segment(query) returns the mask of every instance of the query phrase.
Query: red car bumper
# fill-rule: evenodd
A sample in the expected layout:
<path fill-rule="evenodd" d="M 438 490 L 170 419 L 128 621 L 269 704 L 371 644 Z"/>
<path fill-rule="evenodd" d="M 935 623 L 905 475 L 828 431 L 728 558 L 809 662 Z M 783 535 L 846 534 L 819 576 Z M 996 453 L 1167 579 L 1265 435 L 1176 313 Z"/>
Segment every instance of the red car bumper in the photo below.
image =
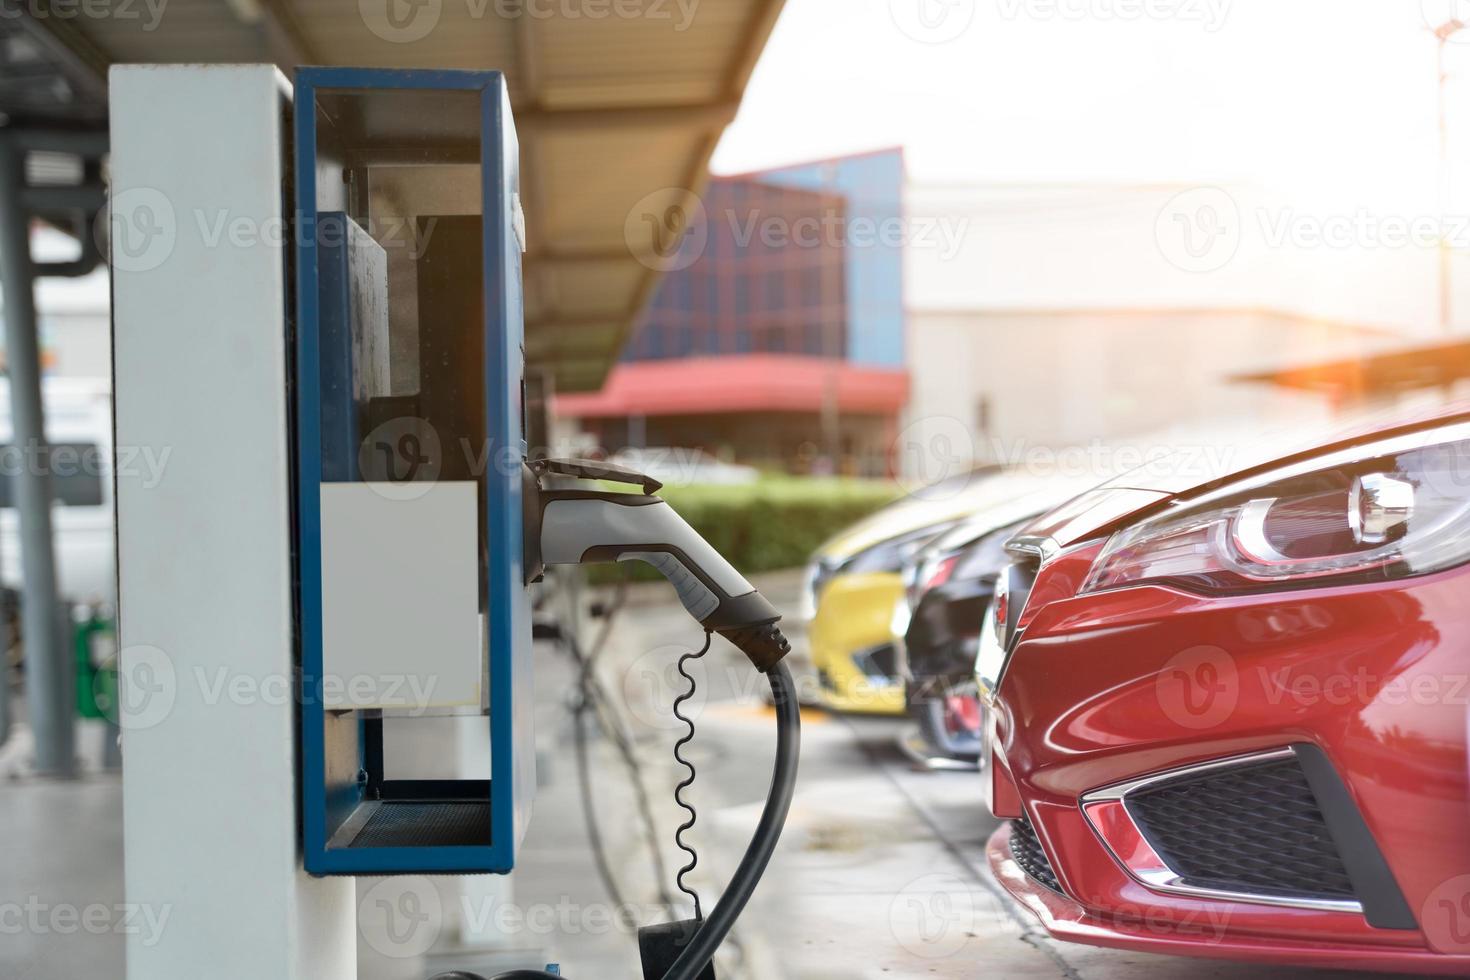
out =
<path fill-rule="evenodd" d="M 1090 555 L 1043 566 L 1030 595 L 1049 600 L 1034 609 L 996 691 L 992 776 L 997 816 L 1026 818 L 1054 888 L 1023 870 L 1011 851 L 1009 826 L 992 838 L 989 858 L 1001 883 L 1061 939 L 1154 952 L 1415 973 L 1470 974 L 1470 793 L 1466 748 L 1470 691 L 1470 571 L 1464 568 L 1399 582 L 1208 599 L 1165 588 L 1141 587 L 1077 597 L 1071 583 Z M 1155 866 L 1195 863 L 1172 877 Z"/>
<path fill-rule="evenodd" d="M 1003 824 L 990 839 L 987 851 L 992 872 L 1009 893 L 1038 918 L 1048 933 L 1060 940 L 1098 946 L 1169 955 L 1216 958 L 1277 964 L 1293 964 L 1322 969 L 1351 969 L 1438 975 L 1464 975 L 1470 972 L 1470 958 L 1437 954 L 1420 947 L 1308 941 L 1293 937 L 1257 936 L 1227 929 L 1228 908 L 1200 909 L 1166 918 L 1159 914 L 1154 896 L 1148 896 L 1127 915 L 1093 911 L 1072 899 L 1040 884 L 1025 873 L 1010 855 L 1010 824 Z"/>

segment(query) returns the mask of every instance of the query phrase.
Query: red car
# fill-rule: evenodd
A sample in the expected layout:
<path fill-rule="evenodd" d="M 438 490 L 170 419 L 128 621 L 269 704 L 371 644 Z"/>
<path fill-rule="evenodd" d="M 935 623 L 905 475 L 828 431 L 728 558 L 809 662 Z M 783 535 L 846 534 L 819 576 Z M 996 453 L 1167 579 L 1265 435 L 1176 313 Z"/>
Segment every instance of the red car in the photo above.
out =
<path fill-rule="evenodd" d="M 999 880 L 1059 939 L 1152 952 L 1423 974 L 1470 974 L 1470 775 L 1467 771 L 1467 721 L 1470 717 L 1470 405 L 1426 419 L 1379 426 L 1291 453 L 1265 452 L 1215 473 L 1155 468 L 1116 479 L 1030 524 L 1007 545 L 1013 556 L 986 621 L 977 674 L 993 718 L 986 777 L 993 813 L 1006 821 L 989 842 L 989 860 Z"/>

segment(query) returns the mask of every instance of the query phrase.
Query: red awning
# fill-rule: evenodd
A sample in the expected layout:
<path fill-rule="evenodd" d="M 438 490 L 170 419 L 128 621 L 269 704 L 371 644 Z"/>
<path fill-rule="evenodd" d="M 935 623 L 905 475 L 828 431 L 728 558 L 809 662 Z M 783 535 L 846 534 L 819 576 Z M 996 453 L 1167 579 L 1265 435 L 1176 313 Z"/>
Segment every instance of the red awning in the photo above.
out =
<path fill-rule="evenodd" d="M 908 398 L 908 375 L 903 369 L 863 367 L 824 358 L 767 354 L 627 362 L 616 365 L 600 393 L 559 395 L 554 402 L 558 416 L 592 418 L 771 412 L 821 412 L 828 385 L 836 384 L 838 412 L 882 415 L 897 414 Z"/>

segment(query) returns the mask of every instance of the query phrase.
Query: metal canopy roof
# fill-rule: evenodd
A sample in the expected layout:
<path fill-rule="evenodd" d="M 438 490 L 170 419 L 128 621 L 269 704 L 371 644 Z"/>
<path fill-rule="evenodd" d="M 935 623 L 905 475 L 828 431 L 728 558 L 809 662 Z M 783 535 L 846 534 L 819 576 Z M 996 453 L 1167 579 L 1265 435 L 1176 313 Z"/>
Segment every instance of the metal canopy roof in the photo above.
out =
<path fill-rule="evenodd" d="M 637 212 L 657 215 L 703 185 L 717 138 L 731 119 L 783 0 L 504 0 L 104 0 L 26 0 L 11 17 L 0 18 L 0 108 L 13 122 L 99 124 L 106 116 L 105 72 L 112 63 L 276 62 L 287 74 L 298 64 L 441 68 L 499 68 L 508 75 L 521 145 L 528 246 L 525 270 L 528 357 L 553 371 L 560 391 L 598 388 L 659 277 L 650 242 L 631 241 L 624 228 L 639 228 Z"/>

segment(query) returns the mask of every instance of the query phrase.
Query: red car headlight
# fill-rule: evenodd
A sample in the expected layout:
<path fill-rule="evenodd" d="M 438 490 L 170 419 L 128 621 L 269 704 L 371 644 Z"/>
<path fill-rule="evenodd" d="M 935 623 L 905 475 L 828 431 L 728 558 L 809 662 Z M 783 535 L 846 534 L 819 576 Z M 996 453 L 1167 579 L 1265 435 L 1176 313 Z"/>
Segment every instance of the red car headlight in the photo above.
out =
<path fill-rule="evenodd" d="M 1144 583 L 1168 583 L 1197 592 L 1236 593 L 1337 582 L 1385 580 L 1440 570 L 1470 560 L 1470 424 L 1458 424 L 1426 432 L 1416 432 L 1294 463 L 1180 503 L 1112 536 L 1095 562 L 1081 591 L 1087 593 Z"/>

